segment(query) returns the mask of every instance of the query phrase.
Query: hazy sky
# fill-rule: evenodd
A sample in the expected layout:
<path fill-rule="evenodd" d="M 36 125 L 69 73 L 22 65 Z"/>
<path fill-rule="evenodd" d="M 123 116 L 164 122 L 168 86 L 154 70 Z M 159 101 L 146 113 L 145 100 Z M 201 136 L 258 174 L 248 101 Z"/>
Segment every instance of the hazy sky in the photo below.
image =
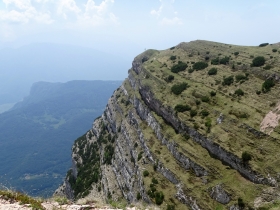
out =
<path fill-rule="evenodd" d="M 233 1 L 207 0 L 102 0 L 1 0 L 0 5 L 0 47 L 11 46 L 19 46 L 34 42 L 48 42 L 70 44 L 91 47 L 109 52 L 118 52 L 124 55 L 131 53 L 133 57 L 145 49 L 151 48 L 164 49 L 184 41 L 187 42 L 192 40 L 201 39 L 243 45 L 257 45 L 264 42 L 274 43 L 280 41 L 280 0 L 237 0 Z"/>

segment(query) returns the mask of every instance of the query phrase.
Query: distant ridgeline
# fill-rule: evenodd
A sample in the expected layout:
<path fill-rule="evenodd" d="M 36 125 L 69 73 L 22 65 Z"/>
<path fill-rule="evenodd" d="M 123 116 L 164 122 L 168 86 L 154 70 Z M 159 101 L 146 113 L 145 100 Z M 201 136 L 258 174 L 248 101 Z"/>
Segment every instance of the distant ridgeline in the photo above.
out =
<path fill-rule="evenodd" d="M 11 110 L 0 115 L 0 152 L 1 156 L 0 163 L 0 184 L 29 194 L 33 196 L 45 196 L 52 195 L 53 192 L 61 182 L 66 171 L 71 165 L 70 155 L 71 147 L 75 139 L 91 127 L 92 121 L 104 111 L 108 99 L 113 92 L 122 82 L 117 81 L 73 81 L 65 83 L 55 83 L 39 82 L 34 84 L 31 89 L 30 95 L 21 102 L 17 103 Z"/>
<path fill-rule="evenodd" d="M 72 169 L 68 171 L 65 181 L 55 194 L 65 194 L 70 198 L 75 199 L 88 196 L 99 197 L 107 201 L 125 199 L 131 203 L 136 202 L 154 203 L 161 209 L 225 210 L 250 209 L 280 209 L 279 195 L 280 169 L 280 128 L 279 123 L 280 111 L 280 48 L 279 44 L 264 44 L 254 47 L 233 45 L 199 40 L 180 44 L 164 51 L 148 50 L 137 56 L 134 60 L 128 77 L 110 98 L 103 114 L 95 120 L 92 129 L 76 140 L 72 148 Z"/>

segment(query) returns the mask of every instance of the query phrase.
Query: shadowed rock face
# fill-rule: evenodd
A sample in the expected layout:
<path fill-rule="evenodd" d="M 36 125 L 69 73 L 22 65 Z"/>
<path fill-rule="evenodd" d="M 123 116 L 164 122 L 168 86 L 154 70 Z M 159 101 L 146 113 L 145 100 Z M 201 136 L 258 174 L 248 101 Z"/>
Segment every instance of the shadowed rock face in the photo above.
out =
<path fill-rule="evenodd" d="M 172 50 L 160 51 L 150 50 L 136 57 L 133 62 L 128 77 L 114 93 L 110 99 L 102 116 L 94 121 L 92 129 L 82 138 L 76 140 L 72 149 L 73 168 L 68 174 L 63 186 L 65 194 L 71 198 L 71 191 L 75 198 L 90 196 L 101 198 L 106 201 L 117 200 L 123 198 L 132 203 L 140 201 L 150 204 L 156 204 L 163 209 L 167 206 L 178 209 L 215 209 L 222 205 L 226 209 L 239 209 L 238 200 L 247 193 L 251 193 L 244 201 L 250 208 L 255 198 L 261 195 L 264 189 L 278 186 L 278 168 L 267 167 L 265 171 L 261 168 L 272 163 L 261 154 L 271 149 L 264 144 L 268 142 L 276 147 L 279 143 L 278 138 L 273 138 L 256 129 L 249 121 L 237 119 L 228 111 L 223 111 L 224 100 L 229 100 L 233 105 L 237 99 L 236 104 L 246 106 L 241 99 L 231 95 L 225 94 L 227 88 L 233 88 L 207 84 L 208 81 L 195 81 L 201 79 L 196 74 L 207 79 L 207 70 L 201 70 L 192 74 L 185 71 L 174 74 L 169 72 L 173 65 L 180 64 L 179 60 L 174 61 L 169 58 L 174 54 L 186 63 L 188 59 L 194 59 L 193 63 L 198 60 L 204 62 L 204 55 L 210 54 L 201 50 L 208 47 L 215 48 L 220 47 L 224 50 L 225 46 L 206 42 L 201 45 L 202 41 L 192 43 L 182 43 Z M 172 84 L 188 81 L 188 88 L 180 95 L 173 94 L 171 90 Z M 174 107 L 179 104 L 183 105 L 190 104 L 192 110 L 197 110 L 198 115 L 192 118 L 187 111 L 181 112 Z M 217 95 L 211 97 L 209 102 L 195 102 L 207 94 L 212 87 Z M 248 161 L 242 159 L 242 153 L 245 149 L 253 156 L 252 160 Z M 217 70 L 233 74 L 228 62 Z M 211 120 L 211 129 L 207 130 L 205 120 Z M 208 110 L 208 117 L 202 116 L 201 110 Z M 174 78 L 174 82 L 166 79 L 170 73 Z M 217 58 L 218 54 L 211 55 L 211 59 Z M 193 46 L 199 44 L 199 49 Z M 240 87 L 239 83 L 233 87 Z M 240 68 L 235 71 L 245 70 Z M 252 73 L 251 77 L 256 75 Z M 222 74 L 219 79 L 223 78 Z"/>

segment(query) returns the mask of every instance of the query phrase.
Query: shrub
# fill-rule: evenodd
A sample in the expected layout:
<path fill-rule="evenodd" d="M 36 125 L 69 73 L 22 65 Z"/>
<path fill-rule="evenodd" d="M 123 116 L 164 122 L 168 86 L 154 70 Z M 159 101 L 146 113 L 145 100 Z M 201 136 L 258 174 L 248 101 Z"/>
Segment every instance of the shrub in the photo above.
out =
<path fill-rule="evenodd" d="M 239 89 L 238 88 L 235 92 L 236 95 L 239 96 L 243 96 L 244 94 L 243 90 Z"/>
<path fill-rule="evenodd" d="M 211 91 L 210 93 L 211 97 L 216 96 L 216 92 L 215 91 Z"/>
<path fill-rule="evenodd" d="M 195 110 L 191 110 L 190 112 L 190 116 L 193 117 L 197 115 L 197 111 Z"/>
<path fill-rule="evenodd" d="M 247 162 L 251 160 L 252 158 L 250 153 L 249 155 L 249 153 L 245 151 L 245 152 L 242 153 L 242 160 L 245 162 Z"/>
<path fill-rule="evenodd" d="M 175 95 L 179 95 L 180 94 L 185 90 L 187 89 L 188 85 L 188 84 L 184 82 L 182 83 L 173 85 L 171 89 L 171 90 Z"/>
<path fill-rule="evenodd" d="M 171 50 L 175 49 L 175 45 L 174 47 L 171 47 L 170 50 Z"/>
<path fill-rule="evenodd" d="M 143 151 L 141 151 L 138 155 L 137 161 L 138 160 L 139 161 L 142 157 Z"/>
<path fill-rule="evenodd" d="M 205 117 L 209 115 L 209 112 L 207 110 L 203 110 L 199 113 L 204 117 Z"/>
<path fill-rule="evenodd" d="M 148 62 L 148 57 L 143 57 L 142 59 L 142 63 L 146 62 L 147 60 Z"/>
<path fill-rule="evenodd" d="M 161 192 L 155 192 L 155 201 L 157 205 L 161 205 L 163 202 L 164 198 L 164 194 Z"/>
<path fill-rule="evenodd" d="M 229 61 L 230 58 L 226 56 L 227 57 L 225 57 L 221 59 L 220 59 L 219 63 L 220 61 L 220 64 L 226 65 L 230 62 Z"/>
<path fill-rule="evenodd" d="M 209 56 L 205 56 L 205 60 L 208 61 L 209 60 Z"/>
<path fill-rule="evenodd" d="M 137 200 L 140 200 L 141 199 L 141 195 L 139 191 L 137 194 Z"/>
<path fill-rule="evenodd" d="M 178 64 L 174 65 L 171 69 L 171 70 L 173 73 L 177 73 L 181 71 L 183 71 L 189 66 L 187 64 L 183 62 L 179 62 Z"/>
<path fill-rule="evenodd" d="M 214 58 L 216 59 L 212 59 L 211 62 L 212 65 L 219 65 L 220 64 L 219 59 L 220 58 Z"/>
<path fill-rule="evenodd" d="M 174 76 L 173 75 L 169 75 L 167 78 L 167 81 L 170 82 L 174 80 Z"/>
<path fill-rule="evenodd" d="M 176 60 L 176 56 L 172 55 L 170 58 L 170 60 Z"/>
<path fill-rule="evenodd" d="M 212 68 L 208 71 L 208 75 L 216 75 L 217 73 L 217 68 Z"/>
<path fill-rule="evenodd" d="M 234 52 L 235 57 L 236 56 L 239 55 L 239 52 Z"/>
<path fill-rule="evenodd" d="M 236 82 L 238 82 L 242 80 L 248 80 L 247 76 L 240 74 L 239 74 L 235 76 Z"/>
<path fill-rule="evenodd" d="M 252 62 L 252 66 L 259 67 L 264 65 L 265 63 L 265 58 L 263 56 L 259 56 L 255 58 L 254 58 Z"/>
<path fill-rule="evenodd" d="M 277 52 L 277 49 L 272 49 L 272 52 Z"/>
<path fill-rule="evenodd" d="M 225 77 L 222 83 L 222 85 L 225 85 L 223 86 L 228 85 L 228 86 L 231 85 L 234 81 L 234 80 L 233 76 L 228 76 L 230 77 Z"/>
<path fill-rule="evenodd" d="M 270 65 L 265 65 L 267 66 L 263 67 L 263 69 L 268 70 L 269 70 L 273 67 Z"/>
<path fill-rule="evenodd" d="M 191 107 L 188 105 L 183 105 L 179 104 L 177 105 L 176 105 L 174 109 L 178 112 L 182 112 L 191 110 Z"/>
<path fill-rule="evenodd" d="M 193 69 L 196 70 L 202 70 L 208 67 L 208 64 L 204 62 L 197 62 L 193 64 Z"/>
<path fill-rule="evenodd" d="M 158 180 L 156 178 L 152 178 L 152 183 L 154 184 L 158 184 Z"/>
<path fill-rule="evenodd" d="M 191 68 L 192 69 L 188 69 L 188 73 L 191 73 L 195 70 Z"/>
<path fill-rule="evenodd" d="M 168 204 L 167 206 L 167 210 L 175 210 L 175 205 Z"/>
<path fill-rule="evenodd" d="M 211 99 L 207 96 L 202 96 L 201 99 L 202 102 L 208 103 L 210 100 Z"/>
<path fill-rule="evenodd" d="M 264 47 L 270 44 L 268 43 L 263 43 L 258 46 L 260 47 Z"/>
<path fill-rule="evenodd" d="M 261 93 L 260 89 L 259 91 L 258 89 L 256 92 L 257 95 L 260 95 Z"/>
<path fill-rule="evenodd" d="M 143 173 L 144 178 L 145 177 L 149 176 L 149 173 L 146 169 Z"/>
<path fill-rule="evenodd" d="M 270 90 L 275 84 L 273 80 L 269 79 L 265 80 L 265 81 L 262 85 L 262 90 L 263 92 L 267 92 L 270 91 Z"/>
<path fill-rule="evenodd" d="M 200 105 L 201 103 L 201 101 L 199 100 L 197 100 L 195 101 L 196 105 Z"/>

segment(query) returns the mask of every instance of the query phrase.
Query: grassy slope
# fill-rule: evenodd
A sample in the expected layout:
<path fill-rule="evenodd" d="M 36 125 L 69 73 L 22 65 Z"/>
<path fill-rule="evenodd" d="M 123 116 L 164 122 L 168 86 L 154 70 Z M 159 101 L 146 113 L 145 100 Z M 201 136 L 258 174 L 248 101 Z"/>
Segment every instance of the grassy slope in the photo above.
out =
<path fill-rule="evenodd" d="M 266 176 L 268 173 L 275 177 L 280 172 L 278 150 L 280 142 L 278 132 L 271 133 L 272 138 L 268 136 L 257 138 L 239 126 L 244 123 L 259 131 L 261 120 L 273 107 L 269 106 L 274 102 L 278 104 L 280 89 L 277 83 L 270 92 L 257 95 L 256 91 L 261 89 L 265 76 L 280 72 L 279 63 L 280 54 L 271 50 L 280 47 L 271 45 L 264 47 L 244 47 L 204 41 L 196 41 L 188 43 L 182 43 L 174 49 L 157 52 L 149 51 L 152 56 L 143 65 L 146 70 L 139 75 L 143 84 L 150 86 L 158 99 L 165 105 L 173 107 L 178 104 L 187 104 L 199 112 L 204 109 L 208 110 L 212 124 L 210 134 L 203 123 L 207 120 L 199 115 L 191 118 L 188 112 L 178 113 L 179 118 L 192 127 L 197 123 L 199 132 L 203 134 L 219 144 L 224 148 L 240 157 L 245 150 L 253 156 L 249 164 L 253 169 Z M 254 199 L 268 186 L 256 185 L 243 178 L 239 173 L 211 157 L 206 150 L 202 148 L 191 140 L 185 141 L 183 137 L 175 133 L 172 127 L 165 124 L 161 117 L 154 115 L 163 127 L 164 135 L 172 137 L 181 148 L 188 152 L 189 157 L 210 171 L 207 185 L 191 174 L 187 174 L 183 169 L 176 168 L 176 162 L 158 141 L 147 141 L 154 143 L 149 145 L 151 149 L 160 148 L 160 153 L 153 152 L 168 167 L 174 170 L 186 185 L 188 193 L 199 200 L 201 205 L 209 206 L 213 209 L 220 205 L 209 198 L 208 188 L 223 182 L 226 190 L 230 193 L 233 200 L 230 204 L 236 203 L 237 198 L 241 198 L 252 207 Z M 222 86 L 223 77 L 234 75 L 249 73 L 249 79 L 242 83 L 235 82 L 229 86 Z M 205 56 L 210 56 L 208 68 L 188 74 L 188 70 L 192 66 L 191 62 L 205 61 Z M 254 56 L 265 56 L 266 64 L 273 67 L 269 70 L 265 70 L 261 67 L 250 67 Z M 178 96 L 171 93 L 171 86 L 185 81 L 191 86 Z M 170 71 L 171 67 L 179 61 L 184 61 L 189 66 L 186 70 L 176 74 Z M 229 65 L 211 65 L 211 59 L 218 57 L 222 58 L 230 55 Z M 195 101 L 200 99 L 198 95 L 209 96 L 211 102 L 196 105 Z M 154 133 L 145 127 L 145 138 L 150 139 L 155 139 Z M 240 88 L 245 92 L 244 96 L 238 97 L 234 95 L 234 91 Z M 217 75 L 210 76 L 206 73 L 213 67 L 218 69 Z M 215 124 L 221 112 L 225 117 L 223 124 Z M 170 83 L 166 83 L 165 79 L 168 75 L 172 75 L 176 78 Z M 172 190 L 162 189 L 165 194 L 172 196 Z M 238 116 L 243 113 L 247 113 L 250 117 L 244 118 Z M 169 57 L 175 54 L 177 58 L 174 63 Z M 216 91 L 216 96 L 210 97 L 209 91 Z M 234 56 L 233 52 L 239 52 L 238 56 Z M 234 64 L 235 69 L 231 68 Z"/>

